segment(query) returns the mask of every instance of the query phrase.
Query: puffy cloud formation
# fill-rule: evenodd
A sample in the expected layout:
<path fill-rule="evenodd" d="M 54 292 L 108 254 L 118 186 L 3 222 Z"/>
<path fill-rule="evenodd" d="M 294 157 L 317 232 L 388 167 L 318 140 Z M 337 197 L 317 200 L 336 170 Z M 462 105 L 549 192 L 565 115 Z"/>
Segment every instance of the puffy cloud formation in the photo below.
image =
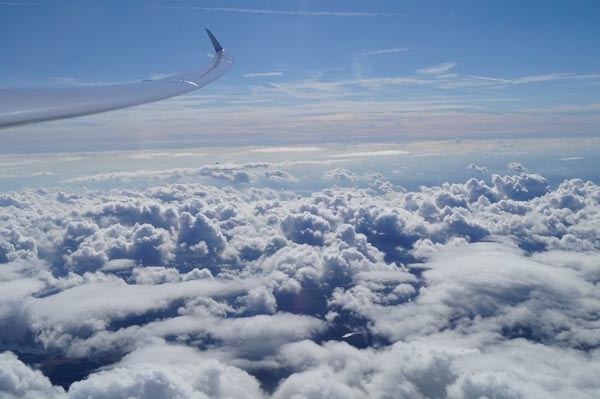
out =
<path fill-rule="evenodd" d="M 324 177 L 335 180 L 348 182 L 357 180 L 360 178 L 356 174 L 346 169 L 340 168 L 339 167 L 328 171 L 324 173 Z"/>
<path fill-rule="evenodd" d="M 202 173 L 226 173 L 225 180 L 243 184 L 218 188 L 194 183 L 116 190 L 27 190 L 0 195 L 0 345 L 0 398 L 153 398 L 288 397 L 309 398 L 484 398 L 592 398 L 600 396 L 600 341 L 598 317 L 600 313 L 600 186 L 574 178 L 551 188 L 544 176 L 529 173 L 432 186 L 409 192 L 378 175 L 358 175 L 343 169 L 333 169 L 322 176 L 327 188 L 307 193 L 244 186 L 254 178 L 234 175 L 263 165 L 247 164 L 242 168 L 216 164 Z M 264 176 L 292 187 L 296 179 L 289 172 L 267 171 Z"/>
<path fill-rule="evenodd" d="M 197 351 L 188 347 L 161 344 L 149 346 L 143 349 L 132 352 L 108 370 L 95 373 L 86 380 L 74 383 L 69 390 L 69 398 L 74 399 L 101 398 L 119 398 L 126 399 L 134 397 L 139 398 L 237 398 L 244 399 L 257 398 L 263 396 L 257 380 L 239 368 L 226 365 L 215 359 L 206 359 Z"/>
<path fill-rule="evenodd" d="M 482 173 L 484 174 L 489 172 L 488 168 L 484 166 L 479 165 L 474 163 L 470 163 L 467 167 L 468 170 L 471 170 L 478 173 Z"/>
<path fill-rule="evenodd" d="M 514 170 L 518 172 L 528 172 L 528 170 L 522 163 L 518 162 L 509 162 L 507 165 L 508 168 Z"/>
<path fill-rule="evenodd" d="M 49 380 L 40 371 L 31 369 L 18 359 L 17 356 L 10 352 L 0 353 L 0 398 L 5 399 L 17 398 L 32 399 L 42 398 L 57 399 L 62 399 L 66 398 L 64 390 L 60 387 L 53 386 Z"/>

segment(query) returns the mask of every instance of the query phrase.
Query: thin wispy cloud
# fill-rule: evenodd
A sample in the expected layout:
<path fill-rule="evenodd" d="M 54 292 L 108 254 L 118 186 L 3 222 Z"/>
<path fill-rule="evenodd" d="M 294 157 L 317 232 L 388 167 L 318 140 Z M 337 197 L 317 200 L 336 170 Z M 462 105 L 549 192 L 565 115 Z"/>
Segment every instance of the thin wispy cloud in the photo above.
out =
<path fill-rule="evenodd" d="M 248 152 L 254 153 L 269 154 L 290 153 L 296 152 L 300 153 L 309 152 L 317 152 L 324 151 L 324 148 L 316 147 L 270 147 L 266 148 L 261 148 L 249 150 Z"/>
<path fill-rule="evenodd" d="M 379 151 L 370 151 L 352 152 L 341 154 L 333 155 L 332 158 L 354 158 L 375 157 L 386 157 L 400 155 L 405 155 L 409 153 L 407 151 L 395 150 L 383 150 Z"/>
<path fill-rule="evenodd" d="M 65 76 L 59 76 L 57 77 L 53 77 L 52 81 L 59 85 L 64 86 L 71 86 L 75 87 L 84 86 L 102 86 L 122 84 L 137 83 L 143 79 L 125 80 L 113 80 L 91 81 L 83 81 L 73 77 Z M 158 73 L 147 76 L 147 80 L 155 80 L 162 79 L 171 75 L 174 73 Z"/>
<path fill-rule="evenodd" d="M 556 105 L 558 106 L 531 108 L 523 109 L 523 112 L 532 113 L 550 113 L 554 114 L 559 113 L 596 113 L 600 112 L 600 103 L 594 103 L 590 104 L 568 104 Z"/>
<path fill-rule="evenodd" d="M 410 50 L 410 48 L 391 48 L 389 49 L 384 49 L 378 50 L 366 51 L 360 52 L 355 55 L 359 56 L 374 55 L 388 54 L 404 52 L 405 51 Z"/>
<path fill-rule="evenodd" d="M 445 73 L 454 68 L 457 64 L 452 62 L 445 62 L 436 66 L 420 69 L 417 70 L 418 73 L 428 75 L 433 75 Z"/>
<path fill-rule="evenodd" d="M 478 76 L 474 75 L 470 75 L 469 77 L 475 79 L 492 82 L 503 83 L 513 83 L 513 81 L 506 79 L 496 78 L 492 77 Z"/>
<path fill-rule="evenodd" d="M 400 13 L 378 12 L 361 12 L 339 11 L 313 11 L 291 10 L 266 9 L 244 8 L 212 7 L 176 6 L 160 6 L 157 8 L 197 10 L 212 12 L 227 12 L 232 13 L 255 14 L 285 15 L 304 16 L 322 16 L 345 17 L 393 17 L 404 16 L 405 14 Z"/>
<path fill-rule="evenodd" d="M 248 78 L 267 77 L 278 77 L 283 75 L 283 73 L 281 72 L 263 72 L 259 73 L 247 73 L 243 75 L 244 77 Z"/>
<path fill-rule="evenodd" d="M 592 81 L 600 79 L 600 74 L 584 74 L 562 73 L 550 73 L 544 74 L 518 77 L 509 79 L 503 78 L 490 77 L 471 75 L 466 77 L 482 81 L 492 84 L 520 84 L 541 83 L 566 80 L 577 80 L 581 81 L 590 80 Z"/>
<path fill-rule="evenodd" d="M 563 80 L 581 80 L 596 79 L 600 78 L 600 74 L 583 74 L 583 75 L 571 73 L 551 73 L 547 74 L 544 74 L 529 76 L 522 77 L 514 80 L 514 82 L 519 84 L 524 83 L 531 83 L 552 81 Z"/>
<path fill-rule="evenodd" d="M 567 161 L 565 162 L 574 161 L 578 161 L 586 159 L 584 158 L 586 157 L 578 156 L 574 156 L 572 157 L 565 157 L 559 158 L 556 160 L 561 161 Z"/>

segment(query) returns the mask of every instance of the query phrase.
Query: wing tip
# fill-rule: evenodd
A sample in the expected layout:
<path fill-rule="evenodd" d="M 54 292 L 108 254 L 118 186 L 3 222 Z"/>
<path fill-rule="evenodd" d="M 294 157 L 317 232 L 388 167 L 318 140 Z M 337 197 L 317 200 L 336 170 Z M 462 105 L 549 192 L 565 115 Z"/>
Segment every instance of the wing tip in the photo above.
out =
<path fill-rule="evenodd" d="M 220 44 L 216 38 L 209 29 L 206 29 L 206 31 L 211 41 L 216 53 L 218 53 L 224 50 L 224 49 Z"/>

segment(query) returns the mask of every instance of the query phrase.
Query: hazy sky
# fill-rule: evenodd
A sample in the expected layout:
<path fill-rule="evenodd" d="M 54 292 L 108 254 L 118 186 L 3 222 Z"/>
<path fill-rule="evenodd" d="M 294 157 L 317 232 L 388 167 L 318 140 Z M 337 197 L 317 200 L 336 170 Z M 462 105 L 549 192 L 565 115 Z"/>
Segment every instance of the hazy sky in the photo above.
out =
<path fill-rule="evenodd" d="M 121 112 L 1 131 L 5 151 L 91 149 L 100 133 L 110 148 L 191 144 L 209 144 L 332 141 L 394 140 L 443 137 L 597 135 L 600 124 L 600 52 L 598 47 L 600 6 L 596 1 L 484 1 L 429 2 L 405 1 L 179 1 L 83 1 L 0 1 L 0 87 L 55 86 L 135 81 L 190 69 L 206 62 L 211 49 L 202 29 L 209 26 L 236 58 L 235 68 L 222 80 L 189 96 Z"/>

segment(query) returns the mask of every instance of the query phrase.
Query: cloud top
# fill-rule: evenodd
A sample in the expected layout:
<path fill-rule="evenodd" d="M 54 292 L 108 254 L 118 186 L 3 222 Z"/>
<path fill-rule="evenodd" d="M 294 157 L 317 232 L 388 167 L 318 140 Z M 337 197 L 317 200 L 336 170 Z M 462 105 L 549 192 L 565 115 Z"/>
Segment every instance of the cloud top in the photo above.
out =
<path fill-rule="evenodd" d="M 161 184 L 138 189 L 25 190 L 3 194 L 0 204 L 0 340 L 8 350 L 0 354 L 0 391 L 11 397 L 90 398 L 111 397 L 322 397 L 539 397 L 593 397 L 600 393 L 597 323 L 592 316 L 600 307 L 598 289 L 600 186 L 574 178 L 552 188 L 544 176 L 524 172 L 406 190 L 389 182 L 382 174 L 362 174 L 343 168 L 334 168 L 316 177 L 325 188 L 305 193 L 242 185 Z M 250 163 L 244 170 L 261 171 L 293 183 L 294 170 L 278 173 Z M 216 164 L 211 171 L 231 171 L 231 165 Z M 71 364 L 82 369 L 83 378 L 68 371 Z"/>

